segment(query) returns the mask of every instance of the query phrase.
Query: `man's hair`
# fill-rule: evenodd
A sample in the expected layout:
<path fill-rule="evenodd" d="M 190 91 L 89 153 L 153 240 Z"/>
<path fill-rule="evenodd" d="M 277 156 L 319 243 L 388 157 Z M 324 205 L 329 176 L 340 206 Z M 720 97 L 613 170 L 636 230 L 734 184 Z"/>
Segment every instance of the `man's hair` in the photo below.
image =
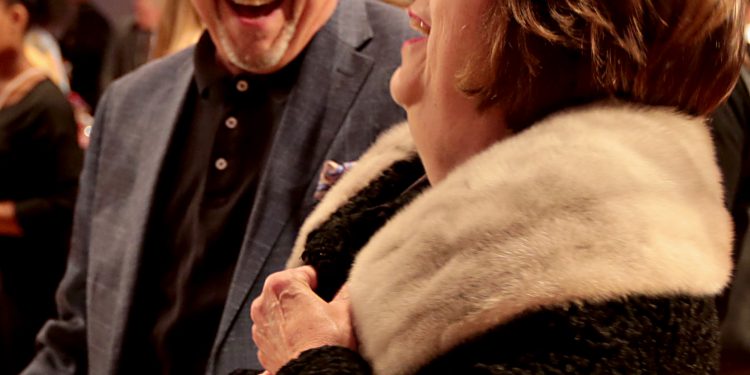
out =
<path fill-rule="evenodd" d="M 481 108 L 499 105 L 505 110 L 511 128 L 518 131 L 552 112 L 571 106 L 612 98 L 650 105 L 671 106 L 691 115 L 706 115 L 716 108 L 735 84 L 743 58 L 742 31 L 744 12 L 742 0 L 494 0 L 484 18 L 484 47 L 473 56 L 458 77 L 458 87 L 466 93 L 479 99 Z"/>

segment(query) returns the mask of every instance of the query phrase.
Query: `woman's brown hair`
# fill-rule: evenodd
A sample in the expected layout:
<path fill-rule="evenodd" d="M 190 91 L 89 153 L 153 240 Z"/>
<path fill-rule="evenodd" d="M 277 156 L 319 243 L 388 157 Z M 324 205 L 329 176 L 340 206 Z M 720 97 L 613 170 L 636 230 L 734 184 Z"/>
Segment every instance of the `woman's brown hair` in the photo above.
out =
<path fill-rule="evenodd" d="M 615 98 L 649 105 L 670 106 L 693 115 L 704 115 L 716 108 L 735 84 L 743 58 L 742 24 L 744 14 L 742 0 L 493 0 L 484 20 L 486 48 L 478 52 L 459 76 L 459 87 L 468 94 L 479 98 L 482 107 L 500 105 L 505 110 L 511 128 L 520 130 L 552 112 L 571 106 L 609 98 Z"/>

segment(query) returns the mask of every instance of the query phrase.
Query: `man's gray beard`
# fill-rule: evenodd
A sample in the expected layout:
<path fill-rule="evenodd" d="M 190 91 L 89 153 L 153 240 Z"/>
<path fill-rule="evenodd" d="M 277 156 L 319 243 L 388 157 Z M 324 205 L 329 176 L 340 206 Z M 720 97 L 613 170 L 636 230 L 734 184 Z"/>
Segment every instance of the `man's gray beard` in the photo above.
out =
<path fill-rule="evenodd" d="M 296 31 L 296 23 L 287 23 L 284 27 L 278 41 L 273 45 L 271 49 L 261 56 L 254 56 L 251 54 L 240 54 L 234 47 L 223 27 L 219 29 L 219 42 L 226 53 L 230 63 L 239 68 L 245 71 L 252 72 L 265 71 L 277 65 L 285 54 Z"/>

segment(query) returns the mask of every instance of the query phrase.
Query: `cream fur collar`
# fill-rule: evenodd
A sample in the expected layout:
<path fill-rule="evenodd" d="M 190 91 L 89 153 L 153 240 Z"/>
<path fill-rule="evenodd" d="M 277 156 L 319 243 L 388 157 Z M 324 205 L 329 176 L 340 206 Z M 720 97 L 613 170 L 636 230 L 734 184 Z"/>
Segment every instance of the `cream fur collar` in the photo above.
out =
<path fill-rule="evenodd" d="M 632 295 L 717 295 L 729 280 L 731 269 L 731 221 L 723 206 L 722 189 L 709 132 L 703 120 L 682 116 L 669 109 L 613 105 L 588 107 L 554 115 L 522 133 L 502 141 L 457 168 L 444 181 L 425 192 L 378 231 L 357 257 L 349 278 L 354 319 L 363 355 L 372 363 L 376 374 L 408 374 L 464 341 L 529 310 L 584 301 L 605 301 Z M 288 266 L 297 266 L 308 233 L 394 162 L 416 153 L 406 125 L 400 125 L 383 135 L 354 168 L 330 192 L 304 224 Z"/>

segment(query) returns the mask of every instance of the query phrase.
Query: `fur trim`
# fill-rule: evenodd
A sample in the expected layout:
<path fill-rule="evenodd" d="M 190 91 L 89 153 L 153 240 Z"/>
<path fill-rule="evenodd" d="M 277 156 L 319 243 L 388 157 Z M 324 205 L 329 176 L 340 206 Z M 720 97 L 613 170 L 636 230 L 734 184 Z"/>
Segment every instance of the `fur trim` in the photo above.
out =
<path fill-rule="evenodd" d="M 301 258 L 307 238 L 310 232 L 317 228 L 330 217 L 333 213 L 372 181 L 376 179 L 389 167 L 396 161 L 409 159 L 417 154 L 407 124 L 396 125 L 396 126 L 383 133 L 368 151 L 358 160 L 356 165 L 341 178 L 331 189 L 310 215 L 306 219 L 299 233 L 287 264 L 287 268 L 299 267 L 303 265 Z"/>
<path fill-rule="evenodd" d="M 722 189 L 709 133 L 704 120 L 682 116 L 669 109 L 615 105 L 590 107 L 554 115 L 526 131 L 502 141 L 467 162 L 392 218 L 370 241 L 357 256 L 349 278 L 353 309 L 362 354 L 371 362 L 376 374 L 408 374 L 463 342 L 528 311 L 582 301 L 599 302 L 637 295 L 675 295 L 704 296 L 718 294 L 728 281 L 731 270 L 731 221 L 724 208 Z M 383 137 L 356 168 L 335 187 L 308 221 L 298 243 L 302 247 L 305 236 L 382 170 L 412 150 L 404 125 Z"/>

